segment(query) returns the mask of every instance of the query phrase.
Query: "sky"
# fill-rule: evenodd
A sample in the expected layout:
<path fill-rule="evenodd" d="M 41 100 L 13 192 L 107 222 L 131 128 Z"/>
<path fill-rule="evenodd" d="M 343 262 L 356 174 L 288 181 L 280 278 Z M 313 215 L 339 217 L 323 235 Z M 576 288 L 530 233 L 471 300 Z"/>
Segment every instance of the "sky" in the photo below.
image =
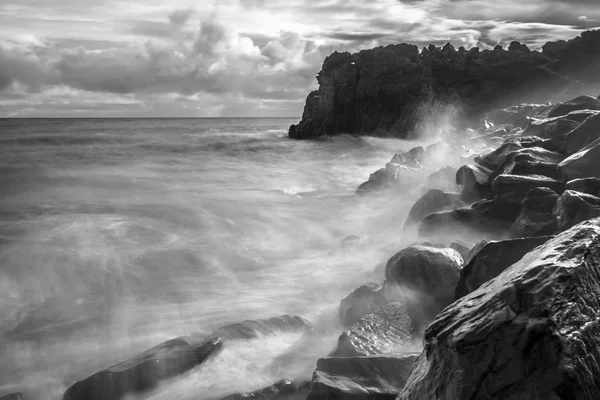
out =
<path fill-rule="evenodd" d="M 457 46 L 490 48 L 517 39 L 535 49 L 547 41 L 574 37 L 584 30 L 600 27 L 600 0 L 265 0 L 0 0 L 0 117 L 245 117 L 300 117 L 307 94 L 317 88 L 316 76 L 325 57 L 334 51 L 354 51 L 395 43 L 406 42 L 424 46 L 430 43 L 442 45 L 449 41 Z"/>

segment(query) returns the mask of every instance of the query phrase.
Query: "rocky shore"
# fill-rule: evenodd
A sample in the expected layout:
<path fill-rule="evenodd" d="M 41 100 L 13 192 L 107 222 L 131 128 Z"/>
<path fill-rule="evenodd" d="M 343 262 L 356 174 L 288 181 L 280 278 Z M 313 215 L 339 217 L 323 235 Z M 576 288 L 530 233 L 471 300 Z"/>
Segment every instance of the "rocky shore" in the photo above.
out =
<path fill-rule="evenodd" d="M 398 251 L 380 271 L 380 282 L 367 282 L 340 301 L 339 317 L 342 328 L 336 347 L 317 361 L 312 379 L 292 376 L 255 392 L 232 394 L 222 399 L 415 399 L 600 399 L 600 99 L 586 94 L 566 102 L 550 104 L 521 104 L 489 113 L 476 129 L 465 129 L 438 142 L 394 155 L 388 164 L 357 189 L 359 195 L 368 196 L 418 182 L 424 194 L 414 205 L 402 230 L 419 235 L 420 241 Z M 532 68 L 511 81 L 517 87 L 535 75 L 544 84 L 551 82 L 561 91 L 573 82 L 563 76 L 574 76 L 567 59 L 600 38 L 600 32 L 592 32 L 570 42 L 548 44 L 540 54 L 514 43 L 509 50 L 482 52 L 432 48 L 420 54 L 414 46 L 399 45 L 351 55 L 338 53 L 328 58 L 319 79 L 321 90 L 310 94 L 302 123 L 289 132 L 295 138 L 342 132 L 376 132 L 382 129 L 407 129 L 414 101 L 432 88 L 422 83 L 425 66 L 431 74 L 426 77 L 442 91 L 450 81 L 470 88 L 465 99 L 478 113 L 482 97 L 504 97 L 499 65 L 506 67 L 504 74 L 524 63 Z M 249 320 L 223 327 L 206 336 L 176 338 L 156 346 L 143 353 L 72 384 L 64 395 L 63 400 L 112 400 L 152 391 L 159 383 L 206 364 L 233 341 L 242 341 L 279 332 L 298 332 L 310 341 L 319 330 L 301 317 L 285 315 L 264 320 Z M 467 83 L 466 76 L 482 70 L 488 71 L 476 86 Z M 406 100 L 387 108 L 383 105 L 400 91 Z M 362 85 L 380 93 L 376 101 L 361 89 Z M 408 84 L 388 85 L 390 78 L 403 82 L 410 77 Z M 454 61 L 442 66 L 437 54 Z M 3 399 L 25 399 L 24 395 L 15 393 Z M 458 72 L 465 74 L 465 80 L 454 80 Z M 371 81 L 364 82 L 362 74 L 372 76 Z"/>

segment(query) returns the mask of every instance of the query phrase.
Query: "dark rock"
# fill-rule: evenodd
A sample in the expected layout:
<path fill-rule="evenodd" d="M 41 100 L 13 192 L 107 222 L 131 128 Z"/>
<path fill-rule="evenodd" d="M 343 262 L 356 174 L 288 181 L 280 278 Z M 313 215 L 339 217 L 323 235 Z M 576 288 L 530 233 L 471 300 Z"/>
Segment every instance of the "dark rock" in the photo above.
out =
<path fill-rule="evenodd" d="M 529 104 L 523 103 L 523 104 L 511 106 L 500 110 L 493 110 L 487 114 L 485 119 L 491 121 L 496 125 L 506 124 L 517 127 L 524 128 L 529 125 L 531 118 L 536 112 L 538 110 L 547 108 L 547 106 L 542 104 Z"/>
<path fill-rule="evenodd" d="M 543 101 L 574 86 L 584 78 L 591 82 L 596 82 L 597 76 L 591 73 L 582 73 L 582 65 L 588 65 L 598 58 L 598 51 L 569 42 L 563 51 L 530 52 L 522 51 L 480 51 L 458 52 L 448 47 L 440 49 L 433 46 L 420 54 L 417 46 L 401 44 L 360 51 L 354 54 L 336 52 L 327 57 L 317 77 L 319 88 L 308 95 L 300 124 L 290 126 L 289 137 L 301 139 L 342 133 L 351 134 L 389 134 L 405 138 L 422 130 L 418 123 L 423 120 L 423 110 L 427 110 L 438 104 L 453 104 L 459 111 L 456 120 L 462 122 L 481 115 L 493 108 L 513 104 L 516 99 L 527 102 Z M 570 63 L 582 55 L 578 51 L 587 51 L 586 57 L 574 68 L 563 68 L 563 63 Z M 596 32 L 589 32 L 595 38 Z"/>
<path fill-rule="evenodd" d="M 413 245 L 402 250 L 393 256 L 387 263 L 385 272 L 386 280 L 415 291 L 418 298 L 418 302 L 424 306 L 425 316 L 433 316 L 448 304 L 454 300 L 454 291 L 463 262 L 462 256 L 455 250 L 448 248 L 438 248 L 429 246 Z M 429 303 L 428 299 L 434 300 Z"/>
<path fill-rule="evenodd" d="M 425 157 L 425 149 L 419 145 L 418 147 L 413 148 L 407 152 L 403 153 L 396 153 L 390 162 L 391 163 L 404 165 L 408 167 L 419 168 Z"/>
<path fill-rule="evenodd" d="M 545 139 L 553 138 L 557 136 L 566 134 L 579 126 L 580 122 L 569 119 L 566 117 L 557 117 L 555 118 L 543 119 L 539 120 L 535 119 L 531 121 L 528 127 L 521 133 L 525 136 L 536 136 Z"/>
<path fill-rule="evenodd" d="M 488 169 L 489 171 L 493 171 L 504 165 L 507 155 L 517 150 L 525 148 L 523 145 L 521 140 L 506 140 L 503 144 L 493 151 L 483 156 L 476 159 L 475 162 L 481 166 Z"/>
<path fill-rule="evenodd" d="M 476 209 L 468 208 L 460 208 L 452 211 L 436 213 L 429 215 L 422 220 L 418 232 L 420 236 L 434 238 L 460 237 L 467 240 L 467 238 L 476 240 L 482 238 L 491 239 L 504 237 L 509 230 L 511 223 L 504 220 L 487 217 Z"/>
<path fill-rule="evenodd" d="M 587 119 L 575 129 L 569 132 L 554 138 L 549 142 L 563 154 L 572 155 L 600 138 L 600 113 Z"/>
<path fill-rule="evenodd" d="M 564 188 L 564 183 L 542 175 L 532 175 L 526 176 L 501 174 L 493 181 L 492 186 L 496 198 L 511 203 L 520 204 L 530 190 L 539 187 L 545 187 L 553 190 L 556 192 L 561 193 Z"/>
<path fill-rule="evenodd" d="M 313 375 L 312 388 L 306 400 L 326 400 L 337 399 L 360 400 L 379 400 L 388 399 L 393 400 L 404 386 L 417 355 L 410 354 L 408 355 L 381 355 L 362 357 L 336 358 L 332 357 L 322 358 L 317 361 L 317 368 Z"/>
<path fill-rule="evenodd" d="M 553 234 L 557 231 L 558 227 L 556 219 L 552 213 L 553 210 L 559 197 L 557 193 L 550 189 L 544 187 L 540 188 L 535 188 L 529 191 L 521 204 L 521 211 L 511 228 L 511 237 L 515 238 L 522 237 L 533 237 L 544 236 Z"/>
<path fill-rule="evenodd" d="M 456 250 L 461 256 L 465 261 L 467 257 L 470 251 L 471 250 L 467 247 L 459 243 L 454 242 L 449 245 L 449 248 Z"/>
<path fill-rule="evenodd" d="M 155 388 L 159 381 L 177 376 L 199 365 L 215 354 L 221 349 L 223 340 L 217 337 L 200 343 L 195 338 L 186 338 L 173 339 L 158 345 L 124 362 L 108 368 L 72 385 L 64 394 L 63 400 L 118 400 L 129 394 L 145 392 Z"/>
<path fill-rule="evenodd" d="M 498 220 L 507 221 L 512 223 L 518 216 L 521 210 L 521 205 L 507 202 L 497 198 L 492 200 L 483 200 L 472 204 L 471 208 L 479 212 L 483 216 L 491 220 Z"/>
<path fill-rule="evenodd" d="M 563 231 L 583 221 L 590 219 L 595 218 L 600 216 L 600 198 L 587 194 L 574 191 L 566 190 L 559 198 L 553 210 L 553 214 L 556 218 L 558 223 L 558 230 Z"/>
<path fill-rule="evenodd" d="M 550 118 L 564 116 L 574 111 L 583 110 L 600 110 L 600 100 L 588 95 L 583 95 L 585 96 L 580 96 L 571 100 L 551 106 L 545 113 L 545 117 Z"/>
<path fill-rule="evenodd" d="M 25 394 L 21 393 L 14 393 L 10 394 L 0 397 L 0 400 L 27 400 L 27 398 Z M 408 375 L 407 373 L 404 377 L 404 379 L 405 381 Z"/>
<path fill-rule="evenodd" d="M 362 317 L 377 311 L 382 307 L 390 302 L 386 298 L 383 285 L 375 283 L 369 283 L 369 284 L 361 286 L 341 301 L 339 312 L 340 321 L 343 326 L 349 326 L 353 324 Z"/>
<path fill-rule="evenodd" d="M 577 179 L 567 182 L 565 190 L 571 190 L 580 192 L 588 194 L 595 196 L 600 197 L 600 178 L 580 178 L 582 179 Z"/>
<path fill-rule="evenodd" d="M 368 181 L 360 185 L 356 192 L 358 194 L 363 194 L 385 190 L 397 186 L 401 183 L 405 185 L 411 185 L 411 181 L 418 182 L 417 176 L 411 173 L 419 169 L 411 168 L 404 165 L 391 163 L 387 163 L 385 168 L 383 168 L 371 174 Z"/>
<path fill-rule="evenodd" d="M 265 400 L 298 400 L 305 399 L 310 389 L 310 381 L 293 382 L 287 379 L 279 381 L 268 387 L 251 392 L 247 392 L 234 394 L 221 398 L 221 400 L 242 400 L 246 399 Z"/>
<path fill-rule="evenodd" d="M 249 320 L 224 326 L 211 333 L 208 337 L 219 337 L 226 340 L 239 339 L 253 339 L 260 336 L 271 335 L 281 332 L 307 332 L 313 330 L 312 324 L 305 319 L 299 316 L 283 315 L 267 319 Z"/>
<path fill-rule="evenodd" d="M 567 158 L 559 164 L 559 166 L 565 174 L 569 180 L 592 177 L 595 178 L 600 178 L 600 138 L 576 153 Z"/>
<path fill-rule="evenodd" d="M 332 357 L 341 357 L 364 356 L 383 354 L 397 354 L 405 352 L 414 347 L 414 326 L 405 306 L 396 302 L 385 305 L 376 312 L 361 318 L 339 337 L 336 348 L 328 355 Z"/>
<path fill-rule="evenodd" d="M 455 293 L 456 299 L 463 297 L 479 288 L 484 283 L 494 278 L 535 248 L 551 239 L 554 236 L 546 236 L 542 237 L 523 238 L 499 241 L 491 241 L 484 244 L 479 250 L 463 268 L 460 272 L 460 276 Z"/>
<path fill-rule="evenodd" d="M 435 212 L 449 210 L 463 206 L 463 203 L 459 200 L 460 195 L 452 193 L 446 193 L 438 189 L 431 189 L 418 200 L 415 203 L 409 212 L 405 227 L 418 223 L 426 216 Z"/>
<path fill-rule="evenodd" d="M 461 199 L 468 202 L 490 197 L 491 194 L 489 178 L 491 171 L 483 167 L 472 164 L 468 165 L 464 165 L 457 170 L 456 177 L 456 183 L 462 186 Z"/>
<path fill-rule="evenodd" d="M 494 279 L 447 307 L 425 331 L 425 349 L 416 361 L 410 376 L 398 400 L 456 399 L 600 399 L 600 365 L 597 361 L 600 357 L 600 301 L 600 254 L 598 246 L 600 242 L 600 219 L 583 223 L 537 247 Z"/>

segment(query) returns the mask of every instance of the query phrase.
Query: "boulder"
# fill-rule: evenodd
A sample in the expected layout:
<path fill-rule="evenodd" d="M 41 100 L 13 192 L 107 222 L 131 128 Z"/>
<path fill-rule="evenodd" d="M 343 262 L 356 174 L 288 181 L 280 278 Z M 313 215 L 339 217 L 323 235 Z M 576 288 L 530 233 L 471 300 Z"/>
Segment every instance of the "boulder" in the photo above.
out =
<path fill-rule="evenodd" d="M 415 306 L 409 306 L 410 311 L 419 306 L 423 307 L 425 318 L 432 317 L 448 304 L 454 300 L 454 291 L 463 262 L 462 256 L 455 249 L 418 245 L 413 245 L 402 250 L 389 259 L 386 265 L 385 276 L 388 282 L 394 282 L 402 288 L 406 288 L 415 292 L 416 302 Z"/>
<path fill-rule="evenodd" d="M 522 135 L 527 136 L 537 136 L 544 139 L 553 138 L 571 131 L 579 126 L 580 122 L 573 120 L 567 118 L 569 117 L 555 117 L 557 118 L 541 119 L 542 120 L 533 119 L 527 128 L 523 131 Z"/>
<path fill-rule="evenodd" d="M 430 189 L 439 189 L 448 192 L 452 192 L 457 191 L 458 187 L 455 182 L 456 173 L 456 169 L 450 166 L 446 166 L 430 174 L 426 179 L 424 185 L 425 190 Z"/>
<path fill-rule="evenodd" d="M 497 198 L 490 200 L 482 200 L 472 204 L 471 208 L 479 212 L 484 217 L 490 220 L 497 220 L 506 221 L 512 223 L 519 215 L 521 208 L 521 204 L 510 203 Z"/>
<path fill-rule="evenodd" d="M 362 317 L 377 311 L 383 306 L 389 303 L 385 295 L 384 289 L 383 285 L 375 283 L 369 283 L 369 284 L 361 286 L 341 301 L 339 312 L 340 321 L 343 327 L 349 326 L 353 324 Z"/>
<path fill-rule="evenodd" d="M 290 380 L 284 379 L 268 387 L 250 392 L 232 394 L 220 399 L 223 400 L 242 400 L 246 399 L 263 400 L 300 400 L 305 399 L 310 389 L 310 381 L 291 382 Z"/>
<path fill-rule="evenodd" d="M 490 186 L 489 177 L 492 171 L 474 164 L 467 165 L 464 165 L 457 170 L 456 177 L 456 183 L 462 186 L 461 199 L 468 202 L 490 197 L 491 193 Z"/>
<path fill-rule="evenodd" d="M 550 189 L 542 187 L 532 189 L 527 193 L 521 205 L 521 210 L 519 215 L 511 227 L 510 236 L 514 238 L 523 237 L 533 237 L 544 236 L 553 234 L 557 231 L 558 227 L 556 219 L 552 212 L 560 195 Z"/>
<path fill-rule="evenodd" d="M 548 108 L 545 112 L 545 117 L 550 118 L 564 116 L 572 112 L 579 110 L 600 110 L 600 100 L 588 95 L 583 95 L 562 103 L 559 103 Z"/>
<path fill-rule="evenodd" d="M 600 178 L 580 178 L 567 182 L 564 190 L 571 190 L 580 192 L 588 194 L 595 196 L 600 197 Z"/>
<path fill-rule="evenodd" d="M 390 163 L 403 165 L 409 167 L 416 168 L 420 168 L 424 160 L 426 153 L 424 148 L 420 146 L 413 148 L 407 152 L 403 153 L 398 153 L 394 155 Z"/>
<path fill-rule="evenodd" d="M 248 320 L 227 325 L 219 328 L 210 334 L 209 337 L 218 337 L 227 340 L 246 339 L 246 340 L 268 335 L 273 335 L 282 332 L 309 332 L 313 330 L 312 324 L 300 316 L 286 315 L 281 316 L 273 317 L 268 319 Z"/>
<path fill-rule="evenodd" d="M 471 258 L 469 262 L 461 270 L 455 293 L 456 299 L 463 297 L 479 288 L 484 283 L 494 278 L 518 261 L 525 255 L 538 246 L 546 242 L 554 236 L 544 236 L 538 237 L 523 238 L 499 241 L 491 241 L 484 244 Z"/>
<path fill-rule="evenodd" d="M 388 399 L 393 400 L 404 386 L 417 355 L 414 353 L 406 355 L 393 355 L 389 354 L 372 356 L 340 358 L 332 357 L 322 358 L 317 361 L 317 368 L 313 375 L 312 387 L 306 400 L 326 400 L 337 399 L 360 400 L 381 400 Z"/>
<path fill-rule="evenodd" d="M 477 209 L 469 208 L 460 208 L 455 210 L 430 214 L 422 220 L 418 230 L 419 236 L 443 240 L 449 237 L 452 238 L 460 237 L 468 241 L 476 241 L 483 238 L 486 239 L 503 238 L 510 230 L 511 222 L 501 219 L 491 218 L 485 215 Z"/>
<path fill-rule="evenodd" d="M 489 179 L 491 183 L 497 176 L 502 174 L 519 175 L 542 175 L 547 176 L 556 180 L 563 180 L 564 176 L 558 165 L 566 157 L 561 154 L 538 147 L 531 147 L 518 150 L 508 153 L 505 158 L 504 163 L 491 174 Z"/>
<path fill-rule="evenodd" d="M 118 400 L 129 394 L 145 392 L 153 389 L 158 385 L 159 381 L 177 376 L 203 363 L 222 348 L 223 340 L 217 337 L 204 341 L 199 341 L 195 338 L 183 337 L 170 340 L 154 347 L 126 361 L 108 368 L 72 385 L 64 394 L 63 400 Z"/>
<path fill-rule="evenodd" d="M 418 199 L 409 212 L 407 219 L 405 223 L 405 227 L 418 223 L 426 216 L 432 213 L 457 208 L 463 206 L 463 204 L 460 200 L 460 195 L 452 193 L 446 193 L 438 189 L 431 189 L 419 199 Z"/>
<path fill-rule="evenodd" d="M 575 191 L 567 190 L 559 198 L 553 210 L 553 214 L 557 220 L 559 230 L 562 231 L 568 229 L 577 224 L 583 221 L 600 216 L 600 198 L 587 194 Z"/>
<path fill-rule="evenodd" d="M 511 203 L 520 204 L 530 190 L 539 187 L 545 187 L 553 190 L 556 192 L 561 193 L 564 188 L 564 183 L 542 175 L 532 175 L 526 176 L 501 174 L 493 181 L 492 186 L 496 198 Z"/>
<path fill-rule="evenodd" d="M 600 138 L 595 141 L 581 150 L 562 161 L 559 166 L 565 174 L 569 180 L 592 177 L 595 178 L 600 178 Z"/>
<path fill-rule="evenodd" d="M 567 155 L 571 155 L 579 151 L 593 142 L 600 137 L 600 114 L 597 114 L 588 118 L 576 128 L 562 135 L 556 136 L 550 141 L 555 148 L 562 153 Z"/>
<path fill-rule="evenodd" d="M 600 218 L 580 224 L 548 241 L 530 252 L 494 279 L 447 307 L 426 330 L 424 339 L 425 349 L 416 361 L 410 376 L 398 400 L 469 399 L 513 400 L 520 399 L 600 399 L 600 365 L 597 361 L 600 357 L 600 283 Z"/>
<path fill-rule="evenodd" d="M 410 168 L 402 164 L 387 163 L 385 168 L 380 169 L 370 175 L 369 180 L 358 187 L 356 191 L 357 194 L 363 194 L 385 190 L 396 186 L 400 183 L 407 185 L 412 185 L 414 180 L 415 184 L 420 183 L 419 178 L 413 173 L 418 169 Z"/>
<path fill-rule="evenodd" d="M 414 326 L 405 306 L 400 303 L 396 302 L 385 305 L 376 312 L 361 318 L 339 337 L 336 348 L 330 353 L 328 357 L 342 357 L 365 356 L 383 354 L 397 354 L 405 352 L 414 347 Z"/>

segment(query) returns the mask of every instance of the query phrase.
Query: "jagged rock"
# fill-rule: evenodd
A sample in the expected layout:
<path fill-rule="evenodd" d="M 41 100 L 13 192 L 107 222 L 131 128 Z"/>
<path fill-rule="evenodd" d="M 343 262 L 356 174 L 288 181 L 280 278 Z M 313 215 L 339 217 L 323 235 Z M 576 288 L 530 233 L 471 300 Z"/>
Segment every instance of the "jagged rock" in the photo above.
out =
<path fill-rule="evenodd" d="M 580 178 L 582 179 L 577 179 L 567 182 L 565 190 L 571 190 L 589 194 L 595 196 L 600 197 L 600 178 Z"/>
<path fill-rule="evenodd" d="M 496 125 L 506 124 L 521 128 L 525 128 L 530 123 L 531 117 L 537 110 L 548 107 L 544 104 L 528 104 L 524 103 L 519 105 L 514 105 L 503 109 L 493 110 L 486 115 L 485 119 L 491 121 Z"/>
<path fill-rule="evenodd" d="M 409 212 L 405 226 L 407 226 L 418 223 L 426 216 L 432 213 L 457 208 L 463 206 L 463 203 L 459 200 L 460 195 L 452 193 L 446 193 L 438 189 L 431 189 L 418 200 L 415 203 Z"/>
<path fill-rule="evenodd" d="M 553 138 L 557 136 L 566 134 L 579 126 L 580 122 L 573 120 L 567 118 L 569 117 L 555 117 L 557 118 L 540 119 L 542 120 L 535 119 L 531 120 L 530 125 L 522 132 L 523 136 L 536 136 L 545 139 Z"/>
<path fill-rule="evenodd" d="M 491 171 L 493 171 L 504 165 L 507 155 L 517 150 L 520 150 L 524 148 L 522 140 L 509 139 L 504 142 L 501 146 L 489 153 L 483 156 L 476 159 L 475 162 Z M 528 139 L 523 138 L 524 140 Z"/>
<path fill-rule="evenodd" d="M 382 307 L 390 302 L 386 298 L 383 285 L 375 283 L 369 283 L 369 284 L 361 286 L 341 301 L 339 312 L 340 321 L 343 326 L 349 326 L 353 324 L 362 317 L 377 311 Z"/>
<path fill-rule="evenodd" d="M 461 208 L 451 211 L 435 213 L 429 215 L 422 220 L 418 231 L 419 235 L 423 237 L 438 238 L 443 239 L 449 237 L 457 237 L 473 239 L 479 239 L 483 238 L 490 239 L 503 238 L 510 229 L 511 223 L 504 220 L 487 217 L 476 209 L 468 208 Z"/>
<path fill-rule="evenodd" d="M 521 205 L 521 211 L 519 215 L 512 225 L 510 234 L 512 238 L 525 237 L 534 237 L 550 235 L 556 232 L 558 228 L 557 221 L 552 212 L 559 197 L 557 193 L 550 189 L 543 187 L 530 190 L 526 195 Z"/>
<path fill-rule="evenodd" d="M 395 186 L 400 182 L 407 185 L 412 184 L 411 181 L 417 182 L 418 180 L 416 175 L 411 175 L 416 169 L 408 167 L 404 165 L 391 163 L 387 163 L 385 168 L 383 168 L 371 174 L 368 181 L 360 185 L 356 191 L 357 194 L 364 194 L 388 189 Z"/>
<path fill-rule="evenodd" d="M 492 171 L 482 167 L 472 164 L 468 165 L 464 165 L 457 170 L 456 177 L 456 183 L 462 186 L 461 199 L 465 201 L 474 201 L 489 197 L 491 194 L 489 178 Z"/>
<path fill-rule="evenodd" d="M 569 180 L 592 177 L 596 178 L 600 178 L 600 138 L 599 138 L 578 152 L 567 158 L 559 164 L 559 166 L 565 174 Z"/>
<path fill-rule="evenodd" d="M 313 382 L 307 400 L 326 400 L 337 399 L 360 400 L 373 400 L 394 399 L 403 387 L 409 374 L 417 354 L 407 355 L 381 355 L 362 357 L 336 358 L 332 357 L 322 358 L 317 361 L 317 368 L 313 375 Z"/>
<path fill-rule="evenodd" d="M 384 306 L 376 312 L 361 318 L 339 337 L 336 348 L 330 353 L 328 357 L 342 357 L 365 356 L 383 354 L 396 354 L 407 352 L 413 345 L 414 326 L 405 306 L 397 301 Z"/>
<path fill-rule="evenodd" d="M 420 146 L 413 148 L 407 152 L 403 153 L 399 153 L 395 154 L 390 163 L 404 165 L 408 167 L 419 168 L 423 162 L 425 157 L 426 153 L 424 148 Z"/>
<path fill-rule="evenodd" d="M 526 176 L 501 174 L 493 181 L 492 186 L 496 198 L 511 203 L 520 204 L 530 190 L 539 187 L 546 187 L 555 191 L 561 194 L 564 188 L 564 183 L 542 175 L 532 175 Z"/>
<path fill-rule="evenodd" d="M 458 51 L 449 48 L 439 49 L 434 46 L 420 54 L 417 46 L 400 44 L 360 51 L 354 54 L 336 52 L 327 57 L 317 77 L 319 88 L 308 95 L 300 124 L 290 126 L 289 137 L 302 139 L 341 133 L 356 134 L 390 134 L 401 137 L 407 137 L 420 129 L 418 123 L 433 97 L 437 103 L 459 105 L 458 121 L 468 121 L 470 117 L 477 117 L 494 107 L 510 105 L 518 98 L 525 102 L 544 100 L 571 87 L 583 77 L 593 83 L 598 76 L 582 72 L 581 65 L 587 65 L 598 58 L 598 50 L 585 47 L 586 60 L 578 64 L 579 69 L 563 68 L 563 63 L 570 63 L 571 59 L 564 59 L 566 51 L 528 52 L 523 51 L 483 50 Z M 578 54 L 578 44 L 566 44 L 566 48 Z M 596 31 L 585 34 L 596 38 Z"/>
<path fill-rule="evenodd" d="M 393 256 L 386 265 L 385 276 L 388 281 L 415 291 L 420 303 L 423 307 L 425 318 L 432 317 L 444 307 L 454 300 L 454 291 L 463 262 L 462 256 L 455 249 L 418 245 L 413 245 L 402 250 Z"/>
<path fill-rule="evenodd" d="M 479 288 L 482 284 L 494 278 L 535 248 L 551 239 L 554 236 L 537 237 L 523 238 L 499 241 L 491 241 L 486 243 L 474 254 L 469 262 L 461 270 L 455 293 L 456 299 L 463 297 Z"/>
<path fill-rule="evenodd" d="M 279 381 L 268 387 L 251 392 L 247 392 L 234 394 L 221 398 L 221 400 L 242 400 L 246 399 L 265 400 L 298 400 L 305 399 L 310 389 L 310 381 L 293 382 L 287 379 Z"/>
<path fill-rule="evenodd" d="M 182 337 L 162 343 L 126 361 L 108 368 L 72 385 L 64 394 L 63 400 L 118 400 L 129 394 L 145 392 L 154 388 L 158 385 L 159 381 L 177 376 L 201 364 L 218 352 L 222 348 L 223 340 L 217 337 L 201 342 L 194 338 Z"/>
<path fill-rule="evenodd" d="M 599 333 L 600 295 L 600 218 L 581 224 L 561 234 L 533 250 L 494 279 L 447 307 L 425 331 L 425 349 L 416 361 L 410 376 L 398 400 L 466 399 L 600 399 L 600 363 L 600 337 Z"/>
<path fill-rule="evenodd" d="M 566 190 L 559 198 L 553 210 L 553 214 L 556 218 L 558 222 L 558 228 L 561 232 L 583 221 L 600 216 L 600 198 L 587 194 L 570 190 Z"/>
<path fill-rule="evenodd" d="M 600 138 L 600 114 L 588 118 L 575 129 L 563 135 L 558 136 L 552 139 L 550 142 L 557 150 L 564 154 L 571 155 L 579 151 L 593 142 Z"/>
<path fill-rule="evenodd" d="M 27 398 L 25 394 L 21 393 L 14 393 L 10 394 L 0 397 L 0 400 L 27 400 Z M 406 380 L 408 373 L 404 376 L 404 380 Z"/>

